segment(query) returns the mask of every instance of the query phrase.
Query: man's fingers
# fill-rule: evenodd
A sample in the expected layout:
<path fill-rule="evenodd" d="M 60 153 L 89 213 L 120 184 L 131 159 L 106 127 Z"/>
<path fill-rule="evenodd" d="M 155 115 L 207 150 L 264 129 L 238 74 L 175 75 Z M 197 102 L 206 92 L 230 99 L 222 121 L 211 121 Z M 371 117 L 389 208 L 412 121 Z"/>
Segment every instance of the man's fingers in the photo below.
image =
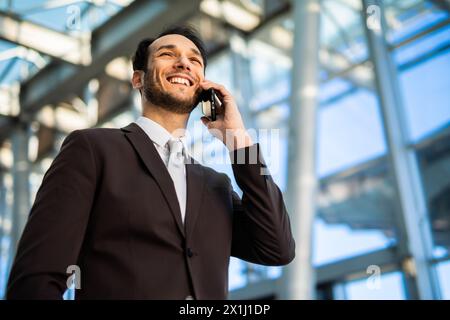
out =
<path fill-rule="evenodd" d="M 206 126 L 209 126 L 207 125 L 211 122 L 210 121 L 207 117 L 203 116 L 201 118 L 202 123 Z"/>
<path fill-rule="evenodd" d="M 218 92 L 219 97 L 223 98 L 224 99 L 232 99 L 232 97 L 229 91 L 222 85 L 217 84 L 207 80 L 204 80 L 200 85 L 202 88 L 206 90 L 212 88 Z"/>

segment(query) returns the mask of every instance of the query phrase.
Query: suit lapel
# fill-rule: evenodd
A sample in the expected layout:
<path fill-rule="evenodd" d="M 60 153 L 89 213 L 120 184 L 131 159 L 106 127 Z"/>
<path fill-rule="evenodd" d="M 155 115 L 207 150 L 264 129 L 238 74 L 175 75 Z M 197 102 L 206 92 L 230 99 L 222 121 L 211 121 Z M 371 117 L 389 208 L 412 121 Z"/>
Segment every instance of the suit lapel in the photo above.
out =
<path fill-rule="evenodd" d="M 178 200 L 173 182 L 167 169 L 156 149 L 154 145 L 144 131 L 135 123 L 132 123 L 121 129 L 134 148 L 149 171 L 157 183 L 169 207 L 178 228 L 182 236 L 185 237 L 185 235 Z M 187 203 L 189 203 L 189 191 L 188 194 L 188 198 Z M 193 173 L 194 178 L 198 173 Z M 194 182 L 194 187 L 197 185 Z M 190 187 L 188 184 L 188 191 Z"/>

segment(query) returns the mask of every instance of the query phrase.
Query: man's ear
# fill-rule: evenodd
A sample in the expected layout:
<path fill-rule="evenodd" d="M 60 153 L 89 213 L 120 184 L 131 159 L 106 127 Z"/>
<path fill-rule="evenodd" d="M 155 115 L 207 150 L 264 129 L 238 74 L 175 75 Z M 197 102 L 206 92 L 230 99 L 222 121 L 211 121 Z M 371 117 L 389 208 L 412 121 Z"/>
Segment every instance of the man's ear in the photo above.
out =
<path fill-rule="evenodd" d="M 144 78 L 144 72 L 141 70 L 136 70 L 133 72 L 132 79 L 132 85 L 134 89 L 140 89 L 143 87 L 144 83 L 143 84 Z"/>

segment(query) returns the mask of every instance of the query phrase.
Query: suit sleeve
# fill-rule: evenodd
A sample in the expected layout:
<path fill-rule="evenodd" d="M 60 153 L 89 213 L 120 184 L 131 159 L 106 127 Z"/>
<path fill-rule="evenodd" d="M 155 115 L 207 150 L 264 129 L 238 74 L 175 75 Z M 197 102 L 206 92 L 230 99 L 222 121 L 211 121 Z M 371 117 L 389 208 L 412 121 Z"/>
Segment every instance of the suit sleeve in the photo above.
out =
<path fill-rule="evenodd" d="M 43 181 L 38 191 L 27 222 L 21 237 L 9 278 L 6 299 L 61 299 L 67 288 L 66 282 L 69 275 L 65 272 L 70 265 L 76 265 L 86 229 L 95 192 L 97 177 L 96 165 L 93 152 L 84 130 L 77 130 L 68 135 L 64 141 L 59 153 L 44 176 Z"/>
<path fill-rule="evenodd" d="M 266 265 L 285 265 L 292 261 L 295 255 L 295 242 L 292 235 L 289 218 L 281 192 L 267 171 L 265 175 L 260 174 L 267 169 L 261 154 L 259 144 L 255 144 L 249 147 L 238 149 L 232 152 L 232 168 L 237 183 L 243 192 L 242 200 L 233 190 L 233 224 L 232 255 L 250 262 Z"/>

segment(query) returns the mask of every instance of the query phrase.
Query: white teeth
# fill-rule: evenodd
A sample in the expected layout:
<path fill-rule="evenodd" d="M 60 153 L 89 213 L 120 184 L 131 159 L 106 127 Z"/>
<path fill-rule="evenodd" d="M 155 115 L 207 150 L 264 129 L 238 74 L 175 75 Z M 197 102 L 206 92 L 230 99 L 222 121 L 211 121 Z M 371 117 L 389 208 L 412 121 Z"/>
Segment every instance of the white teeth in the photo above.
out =
<path fill-rule="evenodd" d="M 190 86 L 189 80 L 179 77 L 173 77 L 169 79 L 169 82 L 172 83 L 176 83 L 183 84 L 187 86 Z"/>

